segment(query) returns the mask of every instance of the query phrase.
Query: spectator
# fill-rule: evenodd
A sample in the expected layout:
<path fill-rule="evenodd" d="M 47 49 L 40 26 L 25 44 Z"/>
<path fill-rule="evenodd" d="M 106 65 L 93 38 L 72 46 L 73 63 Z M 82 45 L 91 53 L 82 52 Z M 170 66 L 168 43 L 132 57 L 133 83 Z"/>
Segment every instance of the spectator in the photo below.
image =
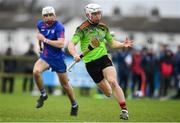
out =
<path fill-rule="evenodd" d="M 160 97 L 162 97 L 162 99 L 166 98 L 168 89 L 169 88 L 172 77 L 173 71 L 173 55 L 172 51 L 171 51 L 167 49 L 166 48 L 164 55 L 161 57 L 160 62 L 160 68 L 161 76 L 160 87 L 160 91 L 159 89 L 160 93 Z"/>
<path fill-rule="evenodd" d="M 37 55 L 34 50 L 34 45 L 32 44 L 31 43 L 28 50 L 24 55 L 24 56 L 29 57 L 35 58 L 31 60 L 26 62 L 24 65 L 24 72 L 27 74 L 29 74 L 23 78 L 23 83 L 22 88 L 23 92 L 26 92 L 27 91 L 27 87 L 29 91 L 32 92 L 34 84 L 33 81 L 32 70 L 33 72 L 34 60 L 38 59 L 37 58 Z M 29 84 L 29 88 L 28 86 L 27 84 Z"/>
<path fill-rule="evenodd" d="M 156 69 L 156 65 L 157 61 L 152 49 L 146 49 L 145 54 L 144 54 L 142 59 L 142 63 L 141 63 L 146 76 L 146 96 L 153 97 L 155 88 L 154 81 Z"/>
<path fill-rule="evenodd" d="M 127 97 L 127 90 L 128 84 L 128 80 L 130 73 L 130 66 L 132 62 L 132 57 L 128 49 L 123 49 L 119 52 L 118 53 L 118 57 L 117 55 L 118 61 L 118 75 L 120 82 L 119 80 L 119 84 L 122 88 L 124 92 L 125 97 Z"/>
<path fill-rule="evenodd" d="M 15 61 L 11 59 L 5 59 L 4 62 L 4 71 L 5 75 L 2 76 L 2 87 L 1 89 L 2 93 L 6 93 L 7 87 L 8 82 L 9 84 L 9 90 L 8 88 L 9 93 L 13 93 L 14 87 L 14 78 L 12 74 L 13 73 L 15 72 L 16 61 Z M 12 50 L 10 46 L 8 49 L 7 47 L 7 50 L 5 54 L 7 57 L 11 57 L 12 55 Z"/>
<path fill-rule="evenodd" d="M 140 51 L 135 51 L 135 53 L 133 53 L 132 60 L 132 67 L 131 65 L 132 73 L 132 82 L 133 80 L 131 89 L 132 93 L 132 96 L 135 97 L 137 96 L 140 97 L 144 95 L 144 93 L 145 89 L 144 91 L 145 83 L 145 75 L 143 70 L 141 66 L 142 59 L 142 55 Z M 135 91 L 136 83 L 138 87 L 137 86 L 137 91 Z"/>
<path fill-rule="evenodd" d="M 177 89 L 176 95 L 172 98 L 175 99 L 180 99 L 180 44 L 178 47 L 178 50 L 176 54 L 175 55 L 175 68 L 176 74 L 175 72 L 176 76 L 176 78 L 175 76 L 176 80 L 176 91 Z"/>

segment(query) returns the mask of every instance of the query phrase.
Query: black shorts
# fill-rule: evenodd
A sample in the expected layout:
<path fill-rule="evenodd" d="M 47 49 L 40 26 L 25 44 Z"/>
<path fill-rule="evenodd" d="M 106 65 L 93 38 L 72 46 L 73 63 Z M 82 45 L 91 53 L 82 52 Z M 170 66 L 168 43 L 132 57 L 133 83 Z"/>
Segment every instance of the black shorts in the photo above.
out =
<path fill-rule="evenodd" d="M 108 56 L 106 55 L 98 59 L 88 63 L 86 63 L 86 68 L 89 74 L 94 81 L 95 83 L 99 83 L 100 81 L 104 79 L 103 73 L 103 69 L 109 66 L 113 66 L 112 62 Z"/>

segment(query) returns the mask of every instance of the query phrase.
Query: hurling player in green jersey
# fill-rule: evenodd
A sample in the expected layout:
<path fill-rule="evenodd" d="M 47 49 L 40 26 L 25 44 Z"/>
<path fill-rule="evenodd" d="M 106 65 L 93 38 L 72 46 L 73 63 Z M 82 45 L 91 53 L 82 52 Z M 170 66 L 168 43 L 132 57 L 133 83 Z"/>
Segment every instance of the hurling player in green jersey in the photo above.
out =
<path fill-rule="evenodd" d="M 121 112 L 120 117 L 122 119 L 127 119 L 129 118 L 128 111 L 126 106 L 124 94 L 121 88 L 118 83 L 116 75 L 117 74 L 115 68 L 112 63 L 111 59 L 108 56 L 107 49 L 105 44 L 108 43 L 111 48 L 115 48 L 132 47 L 132 41 L 130 41 L 127 37 L 122 43 L 113 39 L 108 28 L 105 24 L 101 23 L 100 21 L 102 17 L 102 9 L 100 5 L 91 3 L 85 6 L 85 12 L 87 19 L 88 20 L 84 22 L 78 27 L 77 28 L 75 34 L 74 34 L 71 42 L 69 42 L 68 47 L 69 53 L 73 56 L 75 61 L 79 62 L 81 58 L 78 54 L 75 48 L 76 43 L 80 43 L 81 51 L 84 52 L 88 47 L 90 50 L 87 54 L 82 57 L 82 59 L 86 66 L 86 68 L 89 74 L 94 81 L 97 85 L 103 92 L 106 96 L 110 97 L 112 94 L 112 92 L 114 92 L 114 96 L 117 101 L 119 104 Z M 89 45 L 93 39 L 95 39 L 99 41 L 99 46 L 95 48 L 89 47 Z"/>

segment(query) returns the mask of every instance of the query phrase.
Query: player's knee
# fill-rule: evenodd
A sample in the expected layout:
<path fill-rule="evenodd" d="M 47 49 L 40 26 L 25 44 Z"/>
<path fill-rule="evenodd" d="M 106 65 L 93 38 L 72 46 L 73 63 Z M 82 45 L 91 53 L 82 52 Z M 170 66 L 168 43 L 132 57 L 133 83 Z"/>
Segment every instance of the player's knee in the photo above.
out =
<path fill-rule="evenodd" d="M 116 88 L 118 85 L 117 81 L 113 79 L 109 80 L 109 82 L 112 88 Z"/>
<path fill-rule="evenodd" d="M 39 76 L 41 73 L 41 71 L 40 71 L 36 69 L 37 70 L 33 70 L 33 75 L 35 76 Z"/>
<path fill-rule="evenodd" d="M 66 90 L 70 87 L 68 83 L 64 83 L 66 84 L 62 84 L 62 87 Z"/>
<path fill-rule="evenodd" d="M 111 97 L 112 95 L 112 90 L 109 90 L 104 93 L 106 95 L 104 96 Z"/>

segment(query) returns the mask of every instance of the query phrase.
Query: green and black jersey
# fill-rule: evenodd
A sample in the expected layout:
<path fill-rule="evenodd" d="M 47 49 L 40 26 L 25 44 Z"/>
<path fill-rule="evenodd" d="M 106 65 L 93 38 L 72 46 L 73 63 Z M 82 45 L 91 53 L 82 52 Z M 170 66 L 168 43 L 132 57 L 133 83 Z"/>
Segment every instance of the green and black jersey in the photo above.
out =
<path fill-rule="evenodd" d="M 95 60 L 103 56 L 108 54 L 107 51 L 107 49 L 105 43 L 111 43 L 112 41 L 112 37 L 107 26 L 105 24 L 101 23 L 100 23 L 97 25 L 90 24 L 88 21 L 84 21 L 79 27 L 77 27 L 75 34 L 73 36 L 72 41 L 74 44 L 78 44 L 76 43 L 80 42 L 81 52 L 82 52 L 89 47 L 88 46 L 93 38 L 97 38 L 100 42 L 100 46 L 94 49 L 87 54 L 83 57 L 83 62 L 87 63 Z"/>

